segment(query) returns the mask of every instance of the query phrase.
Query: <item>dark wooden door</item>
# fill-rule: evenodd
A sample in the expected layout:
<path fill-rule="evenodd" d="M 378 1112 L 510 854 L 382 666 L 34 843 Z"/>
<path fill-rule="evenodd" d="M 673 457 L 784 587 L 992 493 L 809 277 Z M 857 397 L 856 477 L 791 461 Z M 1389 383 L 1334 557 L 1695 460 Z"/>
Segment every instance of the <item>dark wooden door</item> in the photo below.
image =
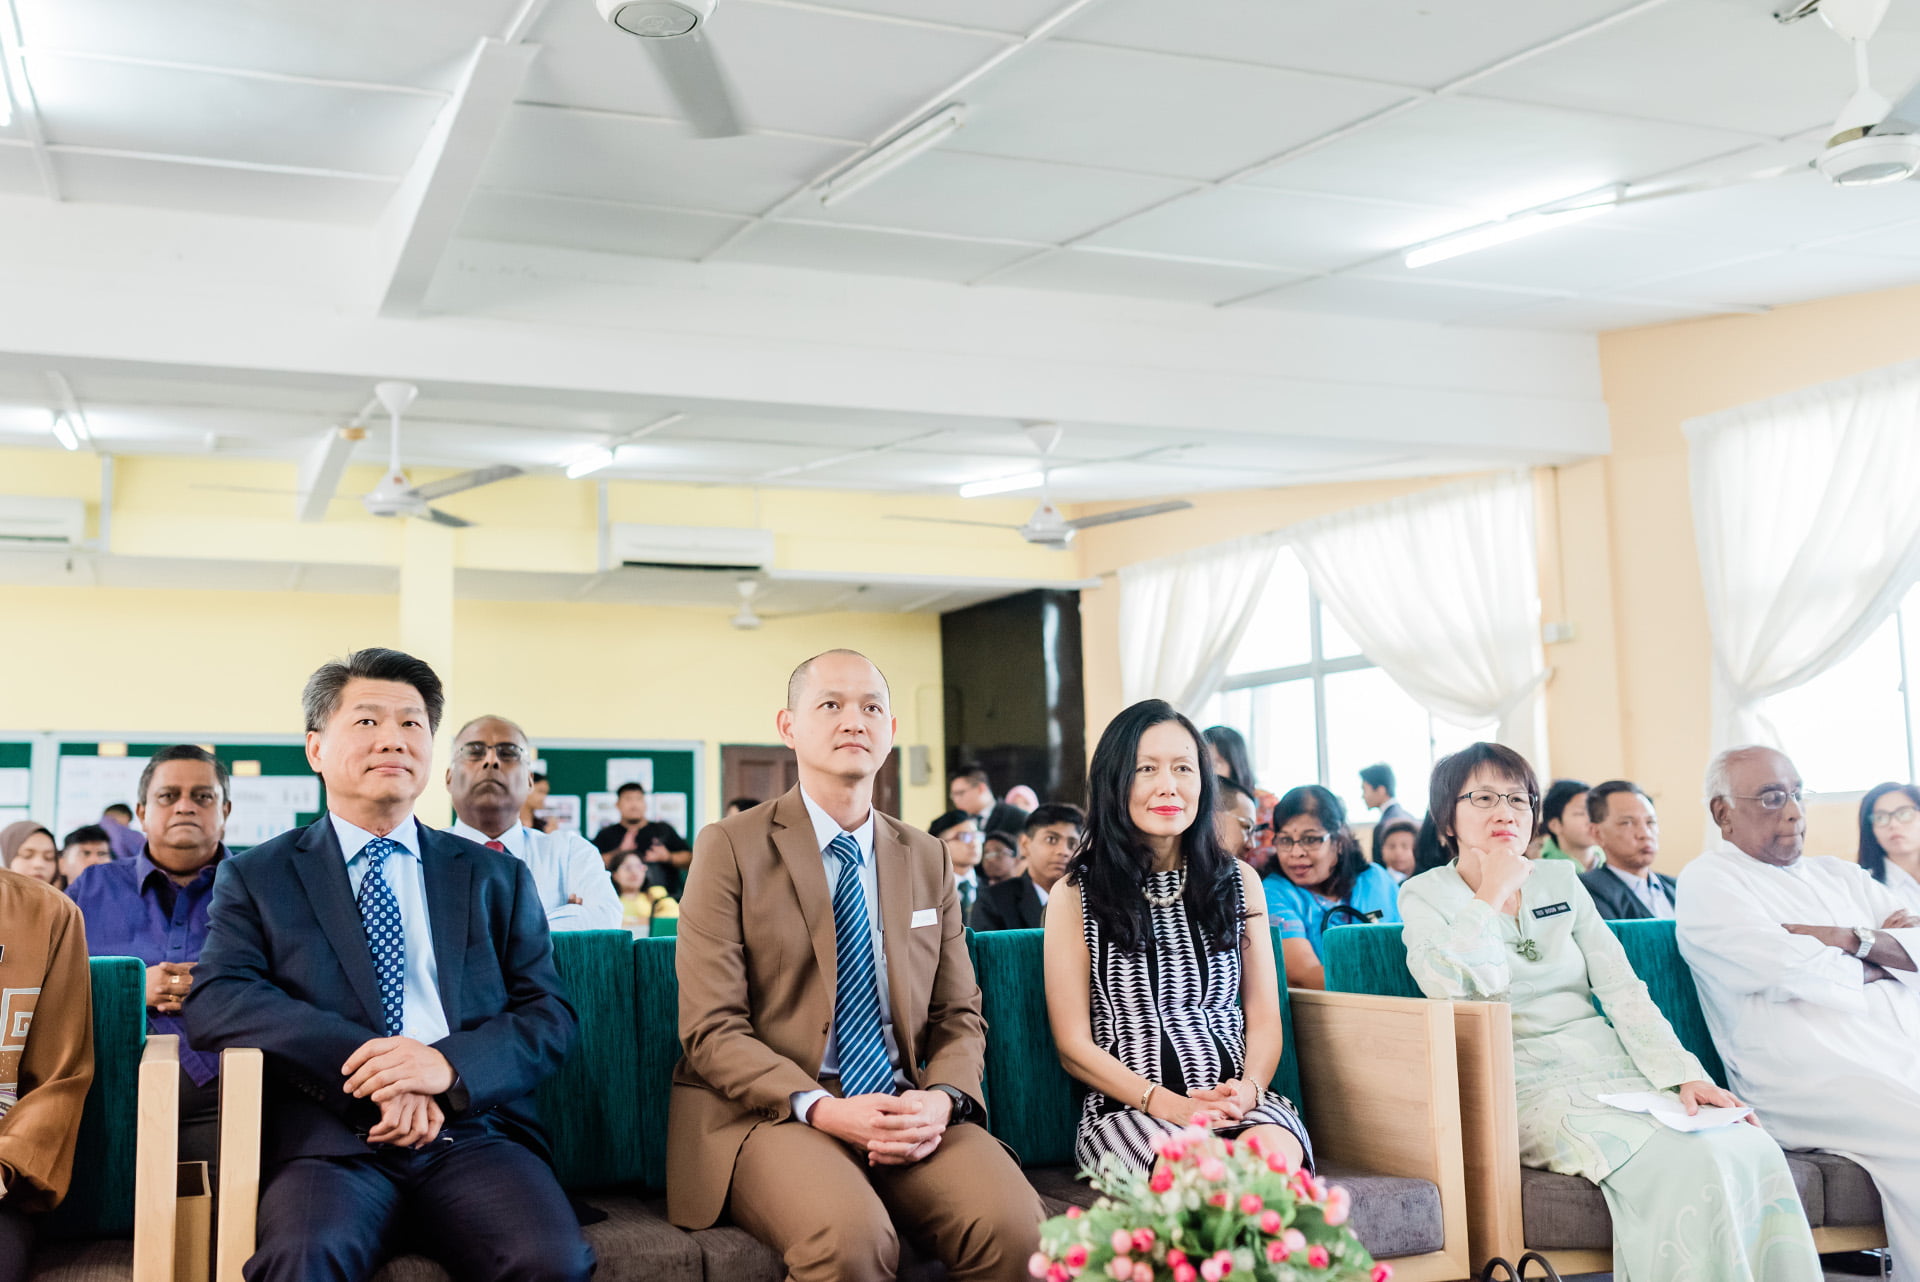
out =
<path fill-rule="evenodd" d="M 723 807 L 736 798 L 748 798 L 758 801 L 772 800 L 792 788 L 797 781 L 797 761 L 792 750 L 782 745 L 723 745 L 721 749 L 722 785 L 720 802 Z M 875 805 L 883 813 L 897 817 L 900 813 L 900 754 L 896 748 L 888 757 L 875 781 Z"/>

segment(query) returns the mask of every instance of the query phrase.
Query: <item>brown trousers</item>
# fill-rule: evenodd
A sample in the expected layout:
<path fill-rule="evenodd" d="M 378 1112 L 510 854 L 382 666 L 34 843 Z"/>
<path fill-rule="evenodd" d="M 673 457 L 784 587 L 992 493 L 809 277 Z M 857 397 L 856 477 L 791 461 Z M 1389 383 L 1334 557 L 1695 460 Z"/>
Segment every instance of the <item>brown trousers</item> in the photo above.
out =
<path fill-rule="evenodd" d="M 968 1123 L 949 1128 L 934 1153 L 914 1165 L 869 1167 L 864 1156 L 832 1136 L 795 1121 L 756 1126 L 740 1148 L 728 1196 L 732 1221 L 781 1253 L 792 1282 L 885 1282 L 897 1276 L 901 1230 L 945 1263 L 953 1282 L 1017 1282 L 1026 1279 L 1043 1212 L 1040 1200 L 1006 1150 L 980 1125 Z"/>

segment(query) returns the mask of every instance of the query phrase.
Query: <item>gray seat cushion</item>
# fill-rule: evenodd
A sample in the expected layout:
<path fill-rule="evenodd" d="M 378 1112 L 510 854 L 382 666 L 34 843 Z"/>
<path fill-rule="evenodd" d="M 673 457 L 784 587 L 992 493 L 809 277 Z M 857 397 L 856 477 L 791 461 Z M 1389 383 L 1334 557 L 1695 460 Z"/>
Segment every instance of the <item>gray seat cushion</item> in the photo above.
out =
<path fill-rule="evenodd" d="M 1581 1177 L 1522 1168 L 1523 1239 L 1529 1248 L 1612 1250 L 1612 1222 L 1604 1194 L 1596 1184 Z M 1831 1155 L 1787 1153 L 1788 1166 L 1810 1224 L 1819 1227 L 1831 1213 L 1831 1185 L 1821 1164 L 1807 1159 Z"/>
<path fill-rule="evenodd" d="M 68 1240 L 44 1242 L 35 1249 L 30 1277 L 36 1282 L 127 1282 L 132 1276 L 133 1249 L 131 1240 Z"/>
<path fill-rule="evenodd" d="M 1811 1221 L 1817 1226 L 1859 1226 L 1883 1223 L 1883 1211 L 1878 1191 L 1867 1171 L 1849 1159 L 1830 1153 L 1808 1150 L 1788 1153 L 1790 1163 L 1805 1163 L 1817 1167 L 1824 1185 L 1824 1219 Z"/>
<path fill-rule="evenodd" d="M 1323 1177 L 1347 1187 L 1352 1198 L 1351 1228 L 1375 1258 L 1387 1259 L 1439 1250 L 1444 1246 L 1445 1229 L 1438 1188 L 1430 1182 L 1408 1178 L 1372 1175 L 1325 1164 L 1319 1170 Z M 1024 1173 L 1052 1210 L 1055 1202 L 1089 1207 L 1100 1195 L 1074 1176 L 1072 1167 L 1028 1167 Z"/>
<path fill-rule="evenodd" d="M 691 1236 L 665 1221 L 663 1200 L 613 1192 L 587 1192 L 581 1199 L 607 1213 L 607 1219 L 583 1229 L 598 1261 L 594 1282 L 705 1282 L 706 1274 L 702 1252 Z M 439 1263 L 420 1255 L 408 1255 L 389 1261 L 375 1276 L 375 1282 L 452 1282 L 450 1275 Z"/>

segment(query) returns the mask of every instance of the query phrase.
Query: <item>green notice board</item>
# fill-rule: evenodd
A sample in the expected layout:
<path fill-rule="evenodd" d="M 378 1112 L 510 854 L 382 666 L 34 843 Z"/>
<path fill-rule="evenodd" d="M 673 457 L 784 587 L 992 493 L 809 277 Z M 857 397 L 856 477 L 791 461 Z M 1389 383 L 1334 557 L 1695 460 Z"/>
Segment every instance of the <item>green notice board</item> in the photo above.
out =
<path fill-rule="evenodd" d="M 324 813 L 324 787 L 308 766 L 302 741 L 224 743 L 216 739 L 181 738 L 149 742 L 127 742 L 125 756 L 101 756 L 99 742 L 61 742 L 58 747 L 59 773 L 56 795 L 56 831 L 63 833 L 82 824 L 96 821 L 103 807 L 114 802 L 135 805 L 138 777 L 152 754 L 175 743 L 188 742 L 210 746 L 231 772 L 233 812 L 228 821 L 227 845 L 235 851 L 245 849 L 287 829 L 308 825 Z"/>
<path fill-rule="evenodd" d="M 22 741 L 0 741 L 0 826 L 30 817 L 32 782 L 32 744 Z"/>
<path fill-rule="evenodd" d="M 590 747 L 543 747 L 538 750 L 539 761 L 545 766 L 551 796 L 579 798 L 578 827 L 589 840 L 597 829 L 589 798 L 610 793 L 609 763 L 645 761 L 651 764 L 650 802 L 664 820 L 673 824 L 690 842 L 695 819 L 698 750 L 694 749 L 611 745 Z M 616 769 L 614 774 L 637 775 L 638 771 Z"/>

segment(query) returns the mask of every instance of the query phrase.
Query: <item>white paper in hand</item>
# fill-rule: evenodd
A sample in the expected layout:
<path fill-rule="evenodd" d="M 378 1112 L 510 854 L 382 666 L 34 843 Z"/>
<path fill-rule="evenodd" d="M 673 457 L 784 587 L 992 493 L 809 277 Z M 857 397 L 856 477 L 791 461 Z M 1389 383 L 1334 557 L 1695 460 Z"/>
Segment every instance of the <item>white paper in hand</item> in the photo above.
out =
<path fill-rule="evenodd" d="M 1649 1114 L 1668 1128 L 1683 1132 L 1694 1132 L 1715 1129 L 1741 1122 L 1753 1113 L 1753 1109 L 1745 1106 L 1734 1108 L 1701 1106 L 1694 1115 L 1689 1116 L 1677 1095 L 1667 1092 L 1630 1092 L 1595 1096 L 1600 1102 L 1626 1111 Z"/>

